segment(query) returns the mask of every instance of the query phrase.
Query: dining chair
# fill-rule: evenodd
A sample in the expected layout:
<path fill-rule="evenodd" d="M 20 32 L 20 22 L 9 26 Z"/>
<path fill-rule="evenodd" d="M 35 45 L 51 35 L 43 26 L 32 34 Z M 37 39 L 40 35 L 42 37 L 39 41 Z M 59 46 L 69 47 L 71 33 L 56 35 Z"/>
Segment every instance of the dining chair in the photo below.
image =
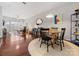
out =
<path fill-rule="evenodd" d="M 61 51 L 62 51 L 62 47 L 64 47 L 64 37 L 66 29 L 67 28 L 61 28 L 61 32 L 56 43 L 59 43 Z"/>
<path fill-rule="evenodd" d="M 43 43 L 47 45 L 47 52 L 49 52 L 49 48 L 48 48 L 51 44 L 51 40 L 52 38 L 46 35 L 46 32 L 42 32 L 41 30 L 41 39 L 42 37 L 41 41 L 40 48 Z"/>
<path fill-rule="evenodd" d="M 48 32 L 49 30 L 49 28 L 44 28 L 40 27 L 39 29 L 38 27 L 38 37 L 40 42 L 41 38 L 41 31 L 45 31 Z"/>

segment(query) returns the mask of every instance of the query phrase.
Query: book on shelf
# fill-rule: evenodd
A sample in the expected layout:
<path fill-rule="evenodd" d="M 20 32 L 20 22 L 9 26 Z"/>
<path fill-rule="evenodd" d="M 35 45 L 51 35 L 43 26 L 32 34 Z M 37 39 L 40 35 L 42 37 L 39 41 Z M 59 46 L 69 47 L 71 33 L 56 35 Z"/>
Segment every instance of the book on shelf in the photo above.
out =
<path fill-rule="evenodd" d="M 74 35 L 79 35 L 79 32 L 75 32 Z"/>

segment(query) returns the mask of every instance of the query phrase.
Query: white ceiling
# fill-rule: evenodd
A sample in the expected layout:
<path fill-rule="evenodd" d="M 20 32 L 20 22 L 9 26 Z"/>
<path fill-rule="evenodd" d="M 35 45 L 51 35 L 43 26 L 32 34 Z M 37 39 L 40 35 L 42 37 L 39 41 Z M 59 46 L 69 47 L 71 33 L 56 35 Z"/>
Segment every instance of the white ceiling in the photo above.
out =
<path fill-rule="evenodd" d="M 2 6 L 2 10 L 3 16 L 6 16 L 11 17 L 24 19 L 34 16 L 38 14 L 46 11 L 51 9 L 56 8 L 63 5 L 67 4 L 67 3 L 53 2 L 26 2 L 28 3 L 24 5 L 23 3 L 19 2 L 0 2 L 0 6 Z"/>

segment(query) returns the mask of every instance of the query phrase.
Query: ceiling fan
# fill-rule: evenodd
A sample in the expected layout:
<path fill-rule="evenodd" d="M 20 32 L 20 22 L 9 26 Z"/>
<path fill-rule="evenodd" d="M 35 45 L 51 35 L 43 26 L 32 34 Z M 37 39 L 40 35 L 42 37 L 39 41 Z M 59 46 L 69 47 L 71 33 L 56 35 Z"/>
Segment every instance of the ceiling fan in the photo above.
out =
<path fill-rule="evenodd" d="M 24 5 L 28 3 L 26 2 L 22 2 Z"/>

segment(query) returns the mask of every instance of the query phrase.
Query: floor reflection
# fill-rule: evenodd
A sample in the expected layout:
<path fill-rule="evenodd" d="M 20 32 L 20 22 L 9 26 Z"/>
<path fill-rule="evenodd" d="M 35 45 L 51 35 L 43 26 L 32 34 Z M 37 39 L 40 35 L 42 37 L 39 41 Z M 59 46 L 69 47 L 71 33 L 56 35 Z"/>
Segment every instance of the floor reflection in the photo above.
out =
<path fill-rule="evenodd" d="M 21 47 L 18 45 L 17 44 L 16 49 L 19 49 Z"/>
<path fill-rule="evenodd" d="M 30 55 L 28 51 L 28 45 L 31 40 L 32 40 L 32 36 L 30 34 L 27 33 L 26 35 L 26 40 L 24 40 L 24 38 L 21 35 L 18 34 L 15 34 L 15 33 L 10 33 L 10 34 L 7 34 L 6 38 L 5 38 L 5 42 L 3 41 L 3 43 L 5 43 L 5 45 L 2 45 L 2 47 L 0 48 L 0 51 L 1 52 L 0 55 L 3 55 L 6 56 L 7 55 L 10 56 L 11 54 L 12 56 L 16 56 L 16 55 Z M 6 43 L 5 42 L 6 42 Z"/>

